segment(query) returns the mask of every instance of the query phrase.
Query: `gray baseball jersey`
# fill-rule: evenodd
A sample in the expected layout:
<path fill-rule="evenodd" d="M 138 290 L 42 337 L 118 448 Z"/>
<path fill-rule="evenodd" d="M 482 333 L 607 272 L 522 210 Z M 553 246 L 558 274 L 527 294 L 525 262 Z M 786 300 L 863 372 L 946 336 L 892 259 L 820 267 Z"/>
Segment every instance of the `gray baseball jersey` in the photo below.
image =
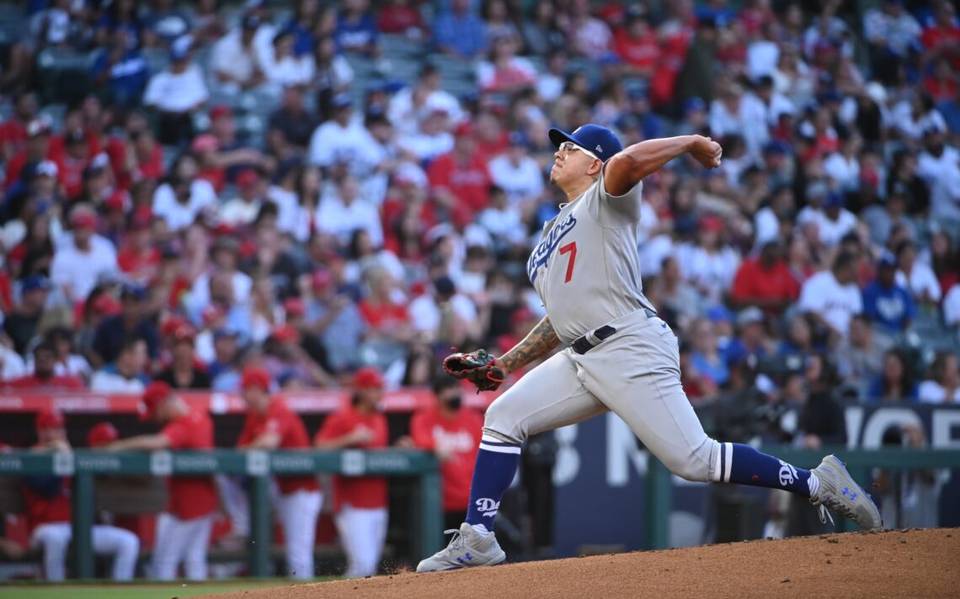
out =
<path fill-rule="evenodd" d="M 562 342 L 567 343 L 611 321 L 644 307 L 651 308 L 651 302 L 643 295 L 638 250 L 638 235 L 642 182 L 622 196 L 613 196 L 605 192 L 602 173 L 595 183 L 573 202 L 563 205 L 557 217 L 545 224 L 541 240 L 528 259 L 527 273 L 545 307 L 553 328 Z"/>

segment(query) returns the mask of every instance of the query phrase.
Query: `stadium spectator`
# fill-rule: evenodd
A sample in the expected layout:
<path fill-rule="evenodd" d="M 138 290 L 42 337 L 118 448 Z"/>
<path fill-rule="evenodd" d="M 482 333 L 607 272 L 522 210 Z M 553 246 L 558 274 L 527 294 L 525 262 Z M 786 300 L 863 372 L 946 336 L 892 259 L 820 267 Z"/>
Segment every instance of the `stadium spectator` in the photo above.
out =
<path fill-rule="evenodd" d="M 122 345 L 116 359 L 113 363 L 105 365 L 94 373 L 90 380 L 90 389 L 96 392 L 105 393 L 142 394 L 149 380 L 146 370 L 149 358 L 146 342 L 142 339 L 136 338 L 129 338 Z"/>
<path fill-rule="evenodd" d="M 448 6 L 436 18 L 433 25 L 433 42 L 437 49 L 444 54 L 455 56 L 464 59 L 472 59 L 486 51 L 488 44 L 488 38 L 484 21 L 476 14 L 471 0 L 451 0 Z"/>
<path fill-rule="evenodd" d="M 308 146 L 311 135 L 318 125 L 313 114 L 306 109 L 304 101 L 305 87 L 297 85 L 289 85 L 284 88 L 281 103 L 277 110 L 269 118 L 268 143 L 273 143 L 276 148 L 284 147 L 271 140 L 271 136 L 282 135 L 285 143 L 293 146 L 301 152 Z M 275 151 L 278 156 L 283 155 Z"/>
<path fill-rule="evenodd" d="M 257 87 L 266 79 L 258 62 L 254 45 L 254 36 L 261 24 L 259 16 L 251 12 L 243 16 L 240 26 L 231 30 L 212 45 L 210 67 L 219 85 L 225 92 L 235 93 Z"/>
<path fill-rule="evenodd" d="M 840 252 L 835 258 L 831 269 L 822 271 L 809 278 L 802 286 L 798 305 L 799 309 L 814 316 L 817 321 L 828 328 L 833 336 L 843 339 L 847 336 L 851 317 L 863 311 L 861 294 L 856 284 L 856 256 L 847 252 Z"/>
<path fill-rule="evenodd" d="M 276 449 L 295 450 L 310 447 L 310 441 L 301 418 L 290 409 L 282 399 L 271 396 L 272 381 L 269 373 L 264 369 L 250 366 L 244 369 L 241 384 L 243 398 L 247 406 L 247 414 L 243 429 L 237 443 L 238 447 L 248 449 Z M 277 512 L 283 525 L 288 575 L 295 578 L 311 578 L 315 575 L 313 550 L 316 530 L 316 521 L 322 505 L 322 497 L 316 477 L 306 475 L 277 477 L 279 492 Z"/>
<path fill-rule="evenodd" d="M 736 319 L 737 335 L 727 341 L 723 348 L 724 357 L 728 365 L 733 366 L 740 362 L 746 362 L 752 366 L 758 364 L 773 353 L 774 349 L 773 344 L 767 334 L 763 312 L 757 306 L 750 306 L 739 313 Z"/>
<path fill-rule="evenodd" d="M 33 349 L 33 370 L 31 374 L 9 379 L 3 384 L 14 389 L 44 391 L 67 390 L 75 391 L 85 388 L 85 384 L 82 378 L 71 374 L 56 375 L 57 356 L 56 349 L 50 341 L 43 341 Z"/>
<path fill-rule="evenodd" d="M 744 260 L 740 265 L 734 277 L 730 293 L 731 302 L 741 306 L 752 305 L 762 308 L 769 314 L 780 314 L 799 297 L 800 287 L 795 276 L 791 272 L 783 256 L 783 247 L 779 240 L 770 240 L 763 244 L 757 257 Z"/>
<path fill-rule="evenodd" d="M 339 292 L 331 274 L 325 270 L 318 270 L 310 276 L 311 297 L 306 304 L 305 323 L 307 330 L 321 339 L 331 370 L 336 373 L 342 372 L 359 364 L 359 354 L 361 342 L 366 330 L 366 325 L 362 315 L 356 304 L 345 294 Z"/>
<path fill-rule="evenodd" d="M 359 229 L 369 234 L 370 241 L 376 248 L 383 245 L 382 223 L 376 205 L 367 197 L 361 196 L 362 190 L 358 182 L 353 176 L 346 174 L 336 183 L 336 188 L 322 198 L 317 209 L 316 218 L 318 230 L 336 236 L 341 244 L 345 244 L 355 231 Z"/>
<path fill-rule="evenodd" d="M 174 476 L 169 479 L 168 488 L 169 503 L 166 511 L 158 515 L 150 576 L 158 580 L 172 580 L 177 578 L 178 567 L 182 563 L 185 577 L 190 580 L 204 580 L 208 577 L 207 552 L 213 521 L 213 515 L 220 503 L 212 476 Z M 210 450 L 213 446 L 213 422 L 204 409 L 193 409 L 165 382 L 157 381 L 150 384 L 143 393 L 140 408 L 141 419 L 155 421 L 163 427 L 159 433 L 135 436 L 113 442 L 107 448 L 114 451 L 139 450 L 153 451 L 162 449 L 181 450 Z"/>
<path fill-rule="evenodd" d="M 472 219 L 476 213 L 484 209 L 489 203 L 490 174 L 485 159 L 476 152 L 477 146 L 474 128 L 468 123 L 463 123 L 456 129 L 454 148 L 450 153 L 441 156 L 432 162 L 428 170 L 430 189 L 437 204 L 449 215 L 449 219 L 459 228 L 465 227 Z"/>
<path fill-rule="evenodd" d="M 293 32 L 288 30 L 280 30 L 273 38 L 271 50 L 262 56 L 260 67 L 267 81 L 272 87 L 273 93 L 278 96 L 284 86 L 308 84 L 315 73 L 315 63 L 312 54 L 298 55 L 294 53 L 295 36 Z"/>
<path fill-rule="evenodd" d="M 960 359 L 956 354 L 948 352 L 939 352 L 930 368 L 931 379 L 922 381 L 918 388 L 918 399 L 925 403 L 955 403 L 960 402 Z"/>
<path fill-rule="evenodd" d="M 156 379 L 165 382 L 173 389 L 209 389 L 211 385 L 211 379 L 204 365 L 200 362 L 195 353 L 195 330 L 189 325 L 184 324 L 177 327 L 173 333 L 172 361 L 168 367 L 157 374 Z"/>
<path fill-rule="evenodd" d="M 378 53 L 378 32 L 376 20 L 369 8 L 369 0 L 345 0 L 337 16 L 334 37 L 339 51 L 375 57 Z"/>
<path fill-rule="evenodd" d="M 387 528 L 387 486 L 385 478 L 373 476 L 335 476 L 334 481 L 334 498 L 337 528 L 348 562 L 344 575 L 348 577 L 361 577 L 374 575 L 378 570 Z M 357 371 L 353 379 L 353 394 L 350 404 L 327 417 L 314 440 L 314 446 L 321 449 L 337 449 L 352 448 L 371 449 L 387 447 L 388 442 L 388 430 L 386 418 L 378 409 L 383 396 L 384 380 L 380 372 L 368 366 Z"/>
<path fill-rule="evenodd" d="M 842 379 L 849 382 L 862 392 L 866 390 L 869 383 L 878 377 L 883 367 L 884 351 L 889 345 L 889 339 L 883 339 L 874 336 L 874 332 L 866 316 L 859 313 L 851 318 L 849 328 L 849 338 L 838 347 L 836 352 L 837 360 L 836 366 L 838 373 Z"/>
<path fill-rule="evenodd" d="M 678 325 L 685 330 L 693 320 L 704 311 L 704 297 L 690 284 L 681 275 L 677 259 L 672 256 L 668 256 L 663 259 L 659 274 L 655 280 L 652 291 L 653 295 L 658 298 L 658 310 L 669 321 Z"/>
<path fill-rule="evenodd" d="M 896 274 L 896 283 L 908 289 L 913 296 L 922 304 L 938 304 L 942 298 L 942 291 L 936 276 L 931 268 L 927 263 L 917 260 L 917 250 L 915 244 L 911 241 L 905 241 L 896 247 L 896 261 L 899 269 Z"/>
<path fill-rule="evenodd" d="M 409 0 L 390 0 L 380 9 L 377 21 L 377 30 L 385 34 L 402 34 L 411 39 L 418 40 L 423 38 L 425 31 L 425 26 L 418 8 Z"/>
<path fill-rule="evenodd" d="M 913 402 L 917 400 L 917 389 L 910 366 L 901 352 L 895 349 L 885 351 L 881 373 L 871 382 L 867 395 L 867 399 L 872 402 Z"/>
<path fill-rule="evenodd" d="M 863 291 L 863 313 L 870 321 L 884 333 L 890 335 L 895 335 L 905 330 L 916 314 L 916 306 L 912 296 L 906 289 L 896 283 L 897 265 L 893 255 L 886 253 L 879 259 L 876 279 L 867 285 Z"/>
<path fill-rule="evenodd" d="M 139 104 L 149 77 L 149 66 L 141 51 L 136 39 L 136 33 L 125 27 L 117 27 L 108 35 L 107 43 L 103 43 L 91 68 L 91 73 L 95 82 L 106 86 L 109 99 L 114 105 L 133 108 Z"/>
<path fill-rule="evenodd" d="M 690 365 L 696 373 L 705 377 L 714 385 L 718 387 L 723 386 L 727 381 L 730 375 L 728 367 L 719 350 L 719 344 L 716 337 L 713 324 L 709 320 L 702 318 L 698 318 L 690 325 L 692 349 L 690 356 Z"/>
<path fill-rule="evenodd" d="M 203 105 L 210 98 L 203 75 L 199 67 L 191 62 L 193 41 L 191 36 L 183 35 L 172 42 L 170 52 L 170 66 L 165 70 L 152 76 L 145 90 L 143 100 L 144 104 L 156 109 L 158 120 L 158 139 L 165 144 L 175 145 L 187 140 L 193 134 L 192 113 Z"/>
<path fill-rule="evenodd" d="M 158 356 L 158 332 L 152 316 L 148 311 L 147 298 L 148 291 L 144 288 L 134 285 L 125 285 L 120 293 L 121 309 L 119 313 L 102 321 L 96 330 L 92 347 L 101 363 L 111 363 L 116 359 L 122 347 L 128 339 L 137 338 L 145 341 L 151 358 Z"/>
<path fill-rule="evenodd" d="M 52 287 L 50 281 L 41 275 L 33 275 L 24 279 L 20 285 L 19 301 L 10 312 L 4 315 L 3 322 L 3 330 L 13 342 L 14 348 L 19 354 L 26 354 L 29 344 L 36 336 L 38 332 L 38 325 L 44 314 L 44 310 Z"/>
<path fill-rule="evenodd" d="M 64 581 L 66 572 L 66 557 L 73 531 L 71 520 L 72 507 L 69 480 L 55 475 L 25 477 L 22 489 L 30 533 L 30 545 L 42 549 L 45 579 L 54 582 Z M 110 525 L 94 524 L 91 529 L 91 540 L 93 551 L 97 554 L 113 555 L 111 578 L 116 581 L 130 581 L 133 577 L 140 546 L 139 539 L 132 532 Z M 37 443 L 32 450 L 61 452 L 70 450 L 63 418 L 59 412 L 47 410 L 37 413 L 36 424 Z"/>

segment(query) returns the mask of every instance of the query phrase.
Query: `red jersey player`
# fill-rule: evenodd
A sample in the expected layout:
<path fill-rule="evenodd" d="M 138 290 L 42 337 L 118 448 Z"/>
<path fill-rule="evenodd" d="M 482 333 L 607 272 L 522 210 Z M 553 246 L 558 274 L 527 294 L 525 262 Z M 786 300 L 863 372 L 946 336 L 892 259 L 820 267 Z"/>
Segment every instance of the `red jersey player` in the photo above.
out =
<path fill-rule="evenodd" d="M 362 577 L 376 574 L 386 533 L 388 510 L 387 482 L 385 478 L 365 476 L 357 477 L 337 476 L 334 480 L 336 522 L 342 545 L 347 555 L 348 565 L 345 575 L 349 577 Z M 378 408 L 383 395 L 384 379 L 376 369 L 368 367 L 357 371 L 353 380 L 354 393 L 351 404 L 327 417 L 315 439 L 315 446 L 322 449 L 369 449 L 386 447 L 388 442 L 387 420 Z"/>
<path fill-rule="evenodd" d="M 220 502 L 212 476 L 174 476 L 169 479 L 169 503 L 167 511 L 158 517 L 152 567 L 153 579 L 170 580 L 176 578 L 178 565 L 183 561 L 186 578 L 193 580 L 207 579 L 207 552 L 214 516 Z M 107 447 L 112 450 L 207 450 L 213 448 L 213 423 L 208 413 L 201 409 L 193 409 L 177 395 L 166 382 L 156 381 L 148 386 L 142 397 L 141 418 L 153 420 L 164 426 L 159 433 L 136 436 L 114 442 Z"/>
<path fill-rule="evenodd" d="M 23 493 L 26 506 L 28 524 L 31 529 L 31 547 L 42 547 L 45 578 L 51 581 L 62 581 L 65 577 L 66 552 L 72 538 L 70 488 L 66 479 L 56 476 L 32 476 L 24 478 Z M 98 554 L 110 554 L 114 556 L 112 574 L 113 580 L 131 580 L 133 576 L 139 549 L 139 540 L 134 533 L 117 527 L 97 524 L 92 527 L 91 540 L 94 552 Z M 38 441 L 34 451 L 70 451 L 61 413 L 50 410 L 38 412 L 36 424 Z"/>
<path fill-rule="evenodd" d="M 271 377 L 267 371 L 261 368 L 247 367 L 242 374 L 242 395 L 248 407 L 246 421 L 238 442 L 238 447 L 254 449 L 306 449 L 310 446 L 308 433 L 300 417 L 290 409 L 282 399 L 270 395 Z M 280 493 L 277 510 L 283 524 L 288 571 L 289 576 L 296 578 L 311 578 L 314 574 L 313 552 L 317 519 L 322 505 L 322 497 L 316 476 L 288 476 L 278 478 L 277 483 Z"/>
<path fill-rule="evenodd" d="M 445 528 L 457 528 L 465 519 L 474 465 L 482 432 L 483 420 L 479 413 L 461 405 L 461 387 L 459 381 L 445 375 L 434 382 L 433 389 L 437 400 L 436 405 L 416 412 L 411 420 L 411 435 L 414 446 L 435 453 L 441 463 L 442 491 Z"/>

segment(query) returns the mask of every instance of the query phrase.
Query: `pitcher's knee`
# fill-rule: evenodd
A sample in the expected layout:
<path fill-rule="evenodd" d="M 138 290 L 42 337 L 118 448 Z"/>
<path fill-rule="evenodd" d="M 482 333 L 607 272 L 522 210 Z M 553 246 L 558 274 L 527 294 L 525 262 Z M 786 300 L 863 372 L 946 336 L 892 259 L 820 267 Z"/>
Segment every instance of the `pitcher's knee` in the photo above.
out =
<path fill-rule="evenodd" d="M 711 473 L 715 456 L 719 451 L 719 443 L 712 439 L 706 438 L 699 446 L 684 455 L 679 455 L 662 458 L 665 466 L 674 474 L 686 480 L 694 482 L 709 482 L 713 479 Z"/>
<path fill-rule="evenodd" d="M 509 406 L 499 400 L 495 400 L 487 409 L 484 419 L 484 425 L 483 430 L 484 434 L 489 434 L 503 441 L 503 442 L 521 444 L 525 442 L 527 434 L 524 426 L 515 420 L 513 415 L 509 414 Z"/>

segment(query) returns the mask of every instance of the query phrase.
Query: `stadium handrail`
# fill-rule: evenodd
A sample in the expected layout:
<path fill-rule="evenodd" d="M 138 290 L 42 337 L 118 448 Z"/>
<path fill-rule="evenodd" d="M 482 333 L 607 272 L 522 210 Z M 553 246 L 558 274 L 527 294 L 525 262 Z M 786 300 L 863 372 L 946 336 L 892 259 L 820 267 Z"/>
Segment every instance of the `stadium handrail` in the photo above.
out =
<path fill-rule="evenodd" d="M 94 574 L 94 556 L 90 534 L 94 518 L 94 490 L 96 476 L 237 474 L 250 477 L 249 489 L 251 530 L 248 556 L 251 576 L 267 577 L 271 534 L 269 485 L 271 476 L 329 473 L 351 476 L 374 475 L 417 478 L 418 512 L 414 515 L 418 530 L 413 539 L 414 554 L 424 558 L 439 549 L 442 541 L 442 510 L 439 465 L 433 454 L 417 450 L 391 448 L 383 450 L 297 451 L 274 451 L 217 449 L 208 451 L 113 452 L 83 450 L 51 453 L 12 451 L 0 453 L 0 476 L 51 475 L 72 477 L 72 511 L 74 571 L 79 578 L 92 578 Z"/>

